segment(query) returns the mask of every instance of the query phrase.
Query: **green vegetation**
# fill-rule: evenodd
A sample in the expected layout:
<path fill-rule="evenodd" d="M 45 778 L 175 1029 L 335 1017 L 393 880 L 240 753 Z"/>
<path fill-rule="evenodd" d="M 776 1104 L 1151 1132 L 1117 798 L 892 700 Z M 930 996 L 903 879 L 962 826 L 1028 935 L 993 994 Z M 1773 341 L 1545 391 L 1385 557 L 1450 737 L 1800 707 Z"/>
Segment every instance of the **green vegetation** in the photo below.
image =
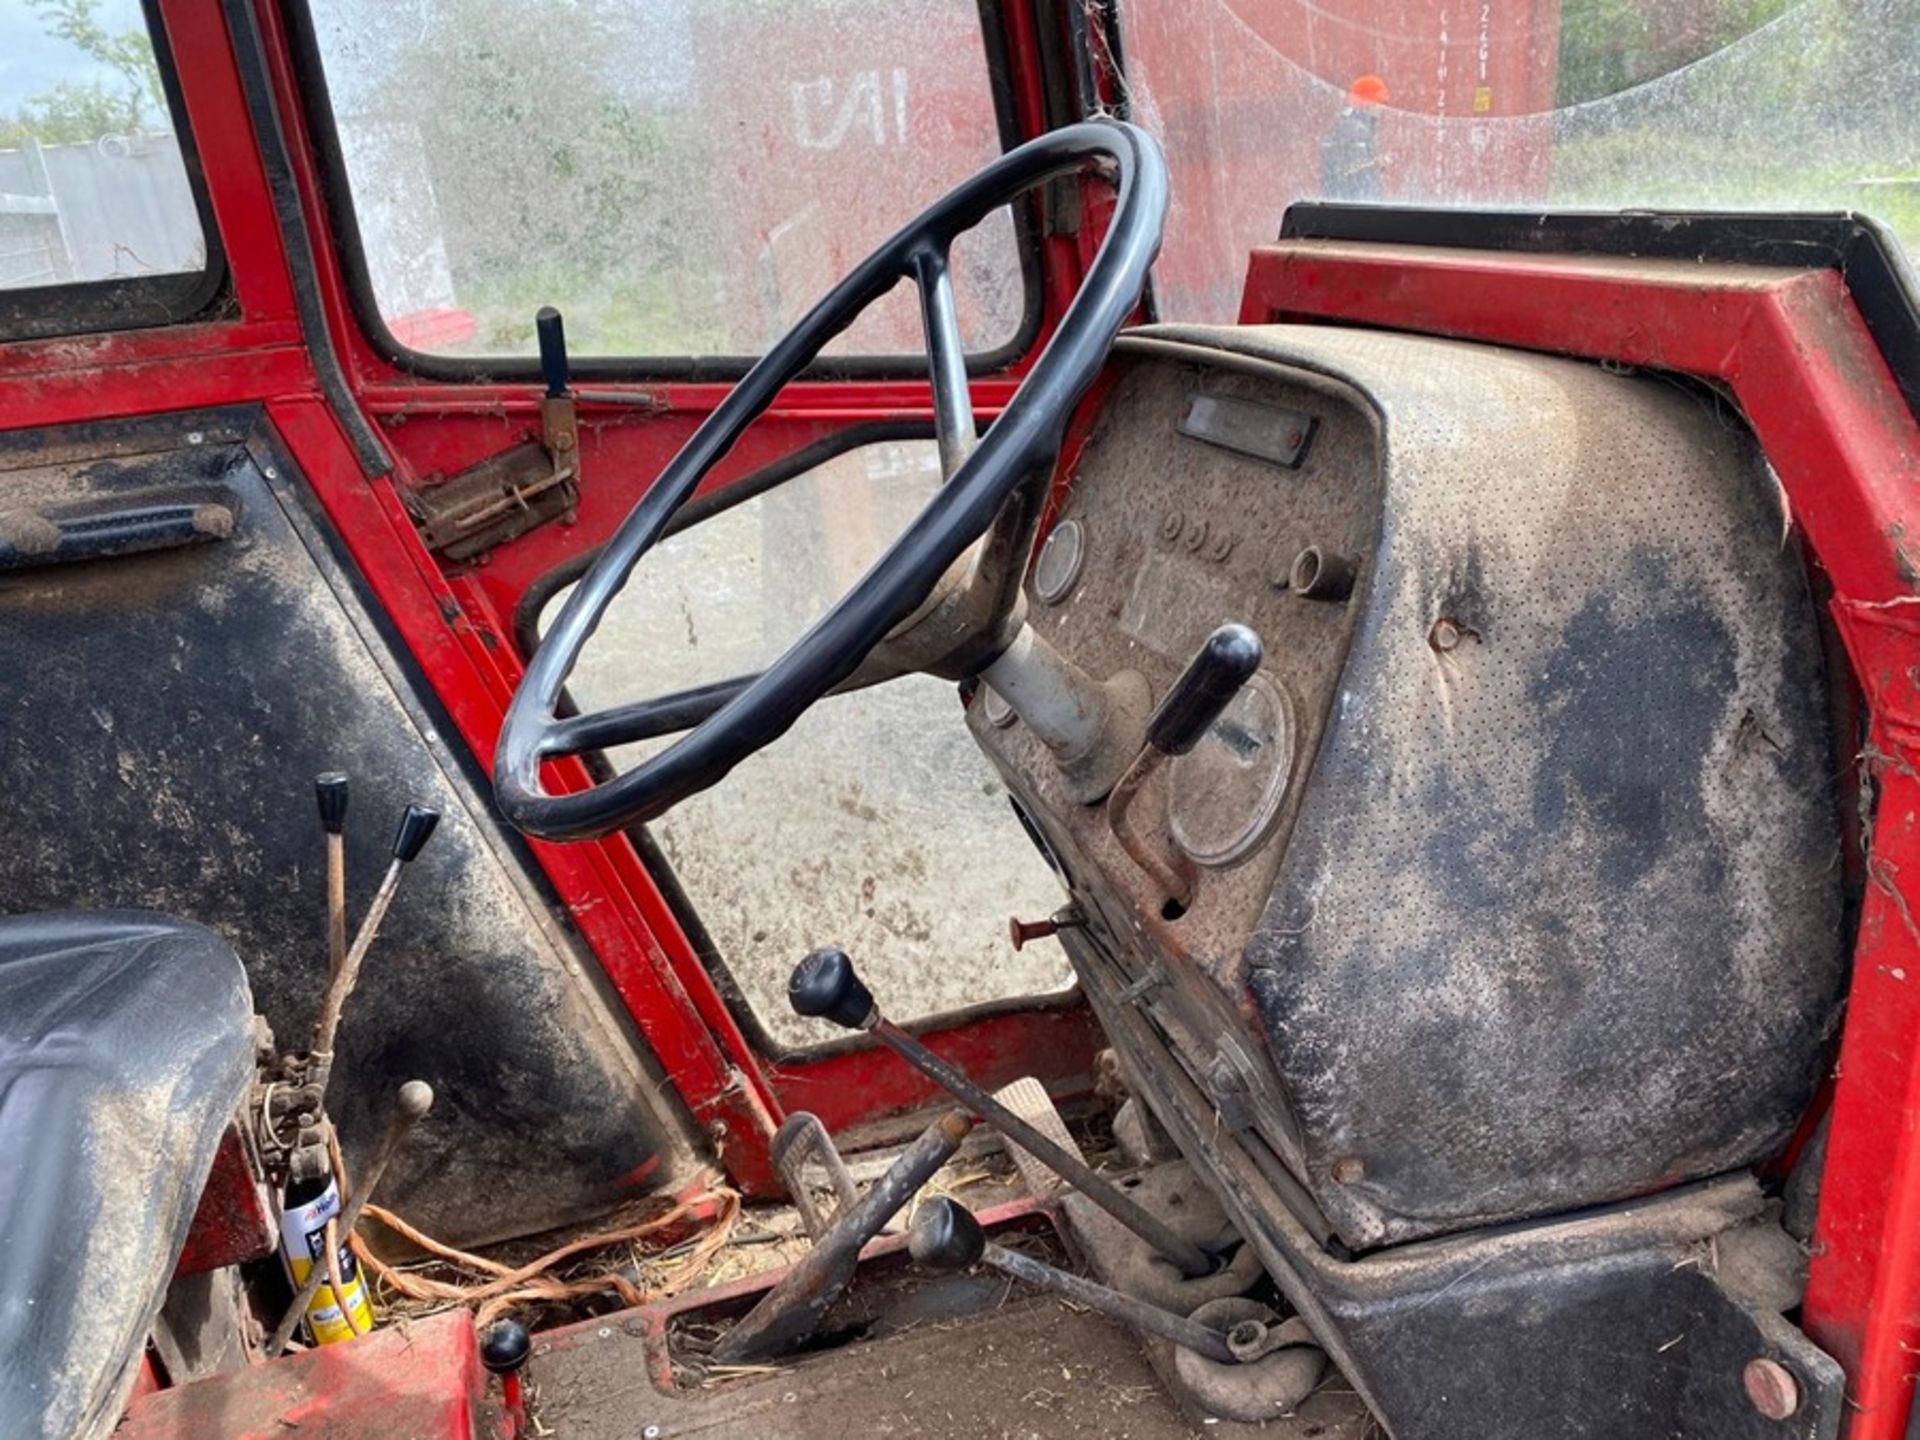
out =
<path fill-rule="evenodd" d="M 623 94 L 610 63 L 623 15 L 614 0 L 526 0 L 504 7 L 487 0 L 440 0 L 423 30 L 417 19 L 397 14 L 393 22 L 409 26 L 393 69 L 379 79 L 374 112 L 418 129 L 458 299 L 480 322 L 471 348 L 481 353 L 525 353 L 533 348 L 533 311 L 555 301 L 566 307 L 570 342 L 580 354 L 711 350 L 712 290 L 692 295 L 670 278 L 700 273 L 711 265 L 713 217 L 694 204 L 675 203 L 676 179 L 707 163 L 707 126 L 647 113 Z"/>
<path fill-rule="evenodd" d="M 15 147 L 28 136 L 44 144 L 88 143 L 106 136 L 135 133 L 164 121 L 168 111 L 160 74 L 148 33 L 141 26 L 110 33 L 97 19 L 98 0 L 26 0 L 39 15 L 43 29 L 114 73 L 117 83 L 96 78 L 85 81 L 63 81 L 48 92 L 32 97 L 11 116 L 0 118 L 0 147 Z"/>
<path fill-rule="evenodd" d="M 1703 0 L 1683 6 L 1648 0 L 1564 0 L 1558 87 L 1561 109 L 1554 119 L 1551 195 L 1554 204 L 1702 209 L 1857 210 L 1880 218 L 1912 248 L 1920 241 L 1920 122 L 1906 99 L 1920 80 L 1920 34 L 1911 0 Z"/>
<path fill-rule="evenodd" d="M 1559 106 L 1566 107 L 1609 96 L 1678 70 L 1720 50 L 1792 9 L 1799 0 L 1691 0 L 1683 5 L 1660 0 L 1562 0 L 1557 94 Z"/>

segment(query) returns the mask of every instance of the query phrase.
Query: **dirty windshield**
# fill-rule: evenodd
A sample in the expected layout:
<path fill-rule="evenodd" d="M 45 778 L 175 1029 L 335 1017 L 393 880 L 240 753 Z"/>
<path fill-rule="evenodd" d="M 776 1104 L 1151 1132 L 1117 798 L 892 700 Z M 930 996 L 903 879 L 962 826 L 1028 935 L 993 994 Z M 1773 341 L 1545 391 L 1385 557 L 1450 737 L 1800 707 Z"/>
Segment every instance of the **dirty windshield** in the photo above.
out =
<path fill-rule="evenodd" d="M 1130 114 L 1162 139 L 1174 172 L 1173 207 L 1157 281 L 1161 312 L 1170 318 L 1221 321 L 1234 318 L 1249 246 L 1274 238 L 1287 205 L 1301 198 L 1453 206 L 1861 211 L 1885 222 L 1913 253 L 1920 228 L 1920 0 L 1249 0 L 1126 0 L 1119 8 Z"/>
<path fill-rule="evenodd" d="M 533 354 L 532 314 L 543 303 L 561 307 L 576 354 L 653 357 L 758 355 L 891 231 L 1001 151 L 1000 114 L 975 0 L 476 0 L 312 0 L 310 12 L 372 299 L 394 338 L 412 349 L 450 355 Z M 1019 339 L 1027 295 L 1011 222 L 1004 211 L 956 246 L 954 266 L 963 337 L 975 352 L 1003 349 Z M 902 287 L 831 348 L 844 353 L 917 354 L 921 327 L 910 293 Z"/>

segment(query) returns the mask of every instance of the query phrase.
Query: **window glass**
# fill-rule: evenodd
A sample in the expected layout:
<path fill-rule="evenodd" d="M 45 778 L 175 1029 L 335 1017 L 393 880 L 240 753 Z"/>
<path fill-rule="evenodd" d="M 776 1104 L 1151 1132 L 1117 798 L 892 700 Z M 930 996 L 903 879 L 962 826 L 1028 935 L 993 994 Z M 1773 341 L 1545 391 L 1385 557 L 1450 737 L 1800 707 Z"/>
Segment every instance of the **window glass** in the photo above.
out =
<path fill-rule="evenodd" d="M 799 1047 L 829 1039 L 819 1024 L 792 1016 L 784 998 L 791 967 L 807 950 L 829 942 L 847 947 L 895 1018 L 933 1014 L 988 1001 L 1064 990 L 1072 981 L 1065 955 L 1051 939 L 1012 951 L 1005 928 L 1009 915 L 1046 915 L 1064 903 L 1062 888 L 1021 827 L 1002 784 L 968 733 L 953 683 L 918 675 L 820 702 L 777 742 L 652 825 L 652 832 L 752 1009 L 775 1039 Z M 764 668 L 845 592 L 924 505 L 941 479 L 932 441 L 863 446 L 663 542 L 641 565 L 584 652 L 568 688 L 583 710 L 597 709 Z M 665 742 L 610 753 L 622 769 Z"/>
<path fill-rule="evenodd" d="M 356 0 L 312 0 L 311 11 L 375 302 L 394 337 L 412 348 L 448 355 L 534 354 L 533 313 L 544 303 L 560 307 L 575 354 L 623 356 L 753 355 L 764 351 L 845 272 L 926 204 L 1001 152 L 997 117 L 976 0 Z M 1019 335 L 1026 294 L 1009 215 L 1002 211 L 955 248 L 962 333 L 974 351 L 1001 348 Z M 832 347 L 842 353 L 909 354 L 921 350 L 918 310 L 904 286 Z"/>
<path fill-rule="evenodd" d="M 1863 211 L 1884 220 L 1911 247 L 1920 234 L 1920 9 L 1911 0 L 1350 0 L 1122 0 L 1122 36 L 1133 115 L 1162 138 L 1172 167 L 1174 203 L 1156 282 L 1161 311 L 1171 319 L 1230 320 L 1236 313 L 1248 248 L 1274 238 L 1287 205 L 1308 198 L 1459 206 Z"/>
<path fill-rule="evenodd" d="M 199 274 L 208 267 L 207 247 L 142 7 L 137 0 L 0 0 L 0 289 L 24 289 L 88 282 Z"/>

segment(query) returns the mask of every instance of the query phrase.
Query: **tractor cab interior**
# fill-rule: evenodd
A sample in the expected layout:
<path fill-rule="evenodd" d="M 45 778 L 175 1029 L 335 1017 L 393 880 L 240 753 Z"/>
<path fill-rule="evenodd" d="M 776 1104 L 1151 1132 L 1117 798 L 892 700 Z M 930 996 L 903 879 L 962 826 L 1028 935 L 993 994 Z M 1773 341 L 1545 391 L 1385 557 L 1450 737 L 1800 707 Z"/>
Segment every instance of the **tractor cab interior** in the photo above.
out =
<path fill-rule="evenodd" d="M 1905 892 L 1918 865 L 1920 313 L 1902 245 L 1920 235 L 1902 84 L 1920 79 L 1911 0 L 1724 5 L 1432 3 L 632 0 L 17 0 L 0 6 L 0 750 L 10 818 L 0 849 L 0 1431 L 44 1437 L 919 1435 L 1893 1439 L 1912 1434 L 1920 1299 L 1920 932 Z"/>

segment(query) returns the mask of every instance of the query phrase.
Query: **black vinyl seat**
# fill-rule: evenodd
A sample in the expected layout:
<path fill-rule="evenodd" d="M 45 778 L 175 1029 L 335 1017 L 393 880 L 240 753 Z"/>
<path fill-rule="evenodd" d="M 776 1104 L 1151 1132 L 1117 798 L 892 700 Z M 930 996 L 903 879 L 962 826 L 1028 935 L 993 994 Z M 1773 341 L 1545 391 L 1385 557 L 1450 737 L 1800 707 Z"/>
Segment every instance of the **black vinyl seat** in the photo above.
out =
<path fill-rule="evenodd" d="M 119 1418 L 226 1123 L 244 1096 L 252 1068 L 251 995 L 241 961 L 227 943 L 203 927 L 140 911 L 35 914 L 0 919 L 0 1273 L 0 1436 L 91 1437 L 110 1433 Z"/>

